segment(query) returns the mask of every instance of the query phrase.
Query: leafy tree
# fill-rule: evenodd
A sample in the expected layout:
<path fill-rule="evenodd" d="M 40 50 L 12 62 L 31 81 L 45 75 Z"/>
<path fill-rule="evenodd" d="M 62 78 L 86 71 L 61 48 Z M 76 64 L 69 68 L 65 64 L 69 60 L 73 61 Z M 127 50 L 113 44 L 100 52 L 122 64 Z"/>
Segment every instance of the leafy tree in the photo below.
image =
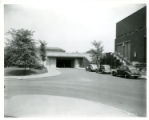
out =
<path fill-rule="evenodd" d="M 98 41 L 94 40 L 92 43 L 92 44 L 94 48 L 88 51 L 88 53 L 90 53 L 92 57 L 92 61 L 96 63 L 99 69 L 100 62 L 102 61 L 100 61 L 102 57 L 103 51 L 103 47 L 100 41 Z"/>
<path fill-rule="evenodd" d="M 10 51 L 9 47 L 5 47 L 4 50 L 4 67 L 8 67 L 13 65 L 12 64 L 10 60 L 11 55 L 11 51 Z"/>
<path fill-rule="evenodd" d="M 40 56 L 43 62 L 43 65 L 46 59 L 46 47 L 47 43 L 44 41 L 39 41 L 40 43 Z"/>
<path fill-rule="evenodd" d="M 16 66 L 24 67 L 26 70 L 26 68 L 30 68 L 37 64 L 37 61 L 38 57 L 36 55 L 36 51 L 35 42 L 33 38 L 32 39 L 34 31 L 31 31 L 26 29 L 22 29 L 14 30 L 16 29 L 12 29 L 8 31 L 8 35 L 10 35 L 10 40 L 9 38 L 6 44 L 6 52 L 7 50 L 5 57 L 7 63 L 8 61 L 7 65 L 8 64 Z"/>
<path fill-rule="evenodd" d="M 101 64 L 107 64 L 111 66 L 111 68 L 116 68 L 121 65 L 121 62 L 117 59 L 110 53 L 105 53 L 101 59 Z"/>

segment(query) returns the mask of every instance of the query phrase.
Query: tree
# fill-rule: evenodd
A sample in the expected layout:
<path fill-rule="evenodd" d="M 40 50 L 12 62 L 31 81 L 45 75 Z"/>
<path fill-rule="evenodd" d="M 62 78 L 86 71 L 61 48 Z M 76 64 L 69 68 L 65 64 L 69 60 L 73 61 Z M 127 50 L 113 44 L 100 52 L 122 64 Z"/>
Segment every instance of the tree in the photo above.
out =
<path fill-rule="evenodd" d="M 10 64 L 16 66 L 24 67 L 26 71 L 26 68 L 30 68 L 37 64 L 37 60 L 38 58 L 36 54 L 36 48 L 34 39 L 32 39 L 34 31 L 33 31 L 22 29 L 14 30 L 16 29 L 12 29 L 8 31 L 8 35 L 10 35 L 10 40 L 9 38 L 6 44 L 6 47 L 7 51 L 5 57 L 7 61 L 5 62 L 9 62 L 6 64 Z"/>
<path fill-rule="evenodd" d="M 41 41 L 40 39 L 39 43 L 40 41 L 40 56 L 43 62 L 43 65 L 46 59 L 46 47 L 47 43 L 45 41 Z"/>
<path fill-rule="evenodd" d="M 5 47 L 4 50 L 4 67 L 8 67 L 13 65 L 12 64 L 10 60 L 11 54 L 11 52 L 9 48 L 7 47 Z"/>
<path fill-rule="evenodd" d="M 105 53 L 101 59 L 101 64 L 107 64 L 111 66 L 111 68 L 116 68 L 122 64 L 120 61 L 121 60 L 115 59 L 117 58 L 112 55 L 114 54 L 109 53 Z"/>
<path fill-rule="evenodd" d="M 99 69 L 100 62 L 102 61 L 100 61 L 102 57 L 103 49 L 102 43 L 99 41 L 94 40 L 92 43 L 92 45 L 95 47 L 87 52 L 90 53 L 92 57 L 92 61 L 96 63 Z"/>

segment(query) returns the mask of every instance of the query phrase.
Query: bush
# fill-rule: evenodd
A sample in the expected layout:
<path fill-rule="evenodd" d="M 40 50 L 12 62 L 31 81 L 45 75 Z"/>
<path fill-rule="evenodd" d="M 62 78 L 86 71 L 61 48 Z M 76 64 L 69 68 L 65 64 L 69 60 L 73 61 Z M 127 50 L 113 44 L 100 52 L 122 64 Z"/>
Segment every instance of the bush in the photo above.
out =
<path fill-rule="evenodd" d="M 37 64 L 32 67 L 35 69 L 39 69 L 40 70 L 45 69 L 44 65 L 38 64 Z"/>

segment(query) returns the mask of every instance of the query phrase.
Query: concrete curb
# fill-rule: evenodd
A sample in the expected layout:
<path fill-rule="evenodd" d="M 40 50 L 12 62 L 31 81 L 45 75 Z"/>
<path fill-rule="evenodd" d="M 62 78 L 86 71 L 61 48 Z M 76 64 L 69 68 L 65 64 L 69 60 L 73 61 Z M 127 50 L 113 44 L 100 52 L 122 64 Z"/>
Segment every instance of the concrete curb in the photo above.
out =
<path fill-rule="evenodd" d="M 43 78 L 47 77 L 56 76 L 61 74 L 61 72 L 55 69 L 48 69 L 48 73 L 41 74 L 35 75 L 21 76 L 5 76 L 5 79 L 13 79 L 11 78 L 16 79 L 25 79 L 38 78 Z"/>

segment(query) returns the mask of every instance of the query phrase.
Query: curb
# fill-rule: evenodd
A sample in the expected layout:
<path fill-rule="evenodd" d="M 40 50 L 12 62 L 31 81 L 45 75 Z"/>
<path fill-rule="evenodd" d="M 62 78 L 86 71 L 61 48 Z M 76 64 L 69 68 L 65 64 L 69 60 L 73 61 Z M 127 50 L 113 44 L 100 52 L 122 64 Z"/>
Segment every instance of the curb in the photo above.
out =
<path fill-rule="evenodd" d="M 50 70 L 50 73 L 48 70 L 48 73 L 40 74 L 36 75 L 22 76 L 4 76 L 5 79 L 13 79 L 11 78 L 17 79 L 21 79 L 19 80 L 25 79 L 38 78 L 44 78 L 49 77 L 56 76 L 61 74 L 62 73 L 57 70 L 54 71 L 56 72 L 51 71 L 53 72 L 52 74 Z"/>

